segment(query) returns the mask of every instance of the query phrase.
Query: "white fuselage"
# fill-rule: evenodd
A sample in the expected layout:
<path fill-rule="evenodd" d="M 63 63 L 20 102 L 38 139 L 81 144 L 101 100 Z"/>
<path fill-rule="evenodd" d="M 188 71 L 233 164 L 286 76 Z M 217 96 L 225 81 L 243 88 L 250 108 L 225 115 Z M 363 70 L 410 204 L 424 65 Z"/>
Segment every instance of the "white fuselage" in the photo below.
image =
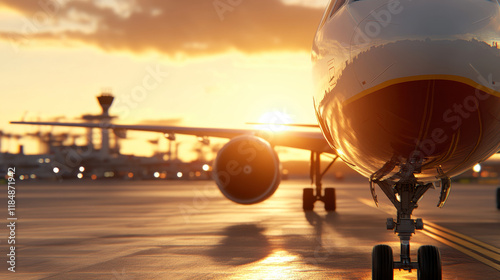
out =
<path fill-rule="evenodd" d="M 318 86 L 314 98 L 316 112 L 325 137 L 343 160 L 364 176 L 378 180 L 396 176 L 402 178 L 414 174 L 419 180 L 430 181 L 459 174 L 496 153 L 500 147 L 500 40 L 500 6 L 497 0 L 366 0 L 348 1 L 333 13 L 327 11 L 316 35 L 312 53 L 315 81 Z"/>

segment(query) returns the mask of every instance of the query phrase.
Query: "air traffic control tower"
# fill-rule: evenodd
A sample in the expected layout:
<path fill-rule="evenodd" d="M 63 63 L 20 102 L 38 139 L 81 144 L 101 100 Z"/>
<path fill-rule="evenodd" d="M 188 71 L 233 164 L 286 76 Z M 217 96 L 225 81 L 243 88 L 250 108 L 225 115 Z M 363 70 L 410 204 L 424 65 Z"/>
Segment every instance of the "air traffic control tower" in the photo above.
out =
<path fill-rule="evenodd" d="M 110 91 L 104 91 L 97 99 L 100 105 L 102 110 L 102 114 L 98 115 L 83 115 L 82 119 L 88 122 L 95 123 L 99 123 L 102 125 L 101 134 L 101 143 L 100 154 L 102 158 L 109 157 L 110 153 L 110 148 L 109 129 L 103 128 L 109 125 L 114 116 L 110 116 L 109 110 L 114 100 L 113 94 L 111 95 Z M 94 148 L 93 137 L 93 133 L 92 129 L 89 129 L 87 137 L 87 142 L 89 147 L 93 149 Z"/>
<path fill-rule="evenodd" d="M 111 106 L 114 100 L 114 98 L 111 94 L 107 93 L 108 94 L 104 93 L 102 95 L 97 97 L 99 103 L 102 109 L 102 116 L 108 116 L 109 118 L 109 109 Z"/>

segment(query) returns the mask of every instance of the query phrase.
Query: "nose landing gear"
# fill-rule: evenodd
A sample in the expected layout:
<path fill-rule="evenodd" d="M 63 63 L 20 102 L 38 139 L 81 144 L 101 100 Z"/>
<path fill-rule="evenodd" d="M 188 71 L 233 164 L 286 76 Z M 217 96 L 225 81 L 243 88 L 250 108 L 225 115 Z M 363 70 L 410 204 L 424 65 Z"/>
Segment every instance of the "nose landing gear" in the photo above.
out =
<path fill-rule="evenodd" d="M 371 181 L 378 185 L 397 209 L 397 221 L 391 218 L 387 219 L 387 230 L 393 230 L 399 236 L 401 252 L 400 255 L 400 261 L 394 262 L 393 257 L 392 248 L 386 245 L 378 245 L 374 247 L 372 254 L 372 279 L 377 280 L 382 280 L 393 279 L 393 269 L 406 270 L 410 272 L 416 268 L 418 280 L 424 280 L 428 279 L 437 280 L 442 280 L 442 274 L 440 254 L 437 248 L 433 246 L 423 246 L 418 249 L 418 262 L 412 262 L 410 255 L 410 240 L 415 231 L 423 229 L 424 225 L 422 219 L 412 219 L 412 213 L 414 209 L 418 207 L 417 203 L 426 191 L 434 185 L 430 184 L 418 184 L 414 177 L 410 180 L 405 182 L 379 181 Z M 442 186 L 442 191 L 439 206 L 442 207 L 449 193 L 450 187 L 450 180 L 447 178 L 441 180 Z M 370 186 L 376 202 L 376 197 L 373 185 Z"/>

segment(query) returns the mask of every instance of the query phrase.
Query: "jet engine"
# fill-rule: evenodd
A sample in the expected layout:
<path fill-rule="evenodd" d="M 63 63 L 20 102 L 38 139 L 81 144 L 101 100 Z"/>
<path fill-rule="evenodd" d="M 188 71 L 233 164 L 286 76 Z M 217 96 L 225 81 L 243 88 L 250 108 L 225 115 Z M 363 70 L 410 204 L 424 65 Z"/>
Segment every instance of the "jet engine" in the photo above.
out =
<path fill-rule="evenodd" d="M 270 197 L 276 190 L 280 183 L 281 171 L 279 159 L 275 151 L 268 142 L 261 138 L 253 136 L 245 135 L 234 138 L 222 147 L 217 156 L 214 166 L 214 178 L 221 192 L 229 199 L 240 204 L 253 204 L 261 202 Z"/>

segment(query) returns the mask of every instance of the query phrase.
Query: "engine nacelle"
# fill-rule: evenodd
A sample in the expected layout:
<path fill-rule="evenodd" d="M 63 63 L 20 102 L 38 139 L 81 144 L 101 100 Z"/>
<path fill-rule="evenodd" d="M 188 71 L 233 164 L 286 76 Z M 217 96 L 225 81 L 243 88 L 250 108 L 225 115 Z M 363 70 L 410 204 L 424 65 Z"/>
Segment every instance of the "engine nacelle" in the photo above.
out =
<path fill-rule="evenodd" d="M 234 138 L 224 146 L 218 153 L 214 166 L 214 178 L 221 192 L 229 199 L 240 204 L 253 204 L 261 202 L 270 197 L 276 190 L 280 183 L 281 175 L 281 171 L 279 159 L 276 153 L 269 143 L 262 138 L 245 135 Z"/>

